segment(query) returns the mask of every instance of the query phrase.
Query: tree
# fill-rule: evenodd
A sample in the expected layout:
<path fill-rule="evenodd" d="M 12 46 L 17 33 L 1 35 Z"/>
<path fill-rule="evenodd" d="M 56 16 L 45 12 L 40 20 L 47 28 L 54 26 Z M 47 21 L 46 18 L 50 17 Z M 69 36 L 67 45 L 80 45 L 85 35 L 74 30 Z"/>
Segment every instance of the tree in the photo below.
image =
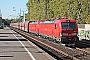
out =
<path fill-rule="evenodd" d="M 85 21 L 86 21 L 87 24 L 90 24 L 90 16 L 88 17 L 87 17 Z"/>
<path fill-rule="evenodd" d="M 26 4 L 28 8 L 28 13 L 26 15 L 27 20 L 33 20 L 31 21 L 36 20 L 45 19 L 56 18 L 66 16 L 64 17 L 72 18 L 76 20 L 77 20 L 78 23 L 84 23 L 82 24 L 86 23 L 86 20 L 89 15 L 90 17 L 90 0 L 28 0 L 27 4 Z"/>

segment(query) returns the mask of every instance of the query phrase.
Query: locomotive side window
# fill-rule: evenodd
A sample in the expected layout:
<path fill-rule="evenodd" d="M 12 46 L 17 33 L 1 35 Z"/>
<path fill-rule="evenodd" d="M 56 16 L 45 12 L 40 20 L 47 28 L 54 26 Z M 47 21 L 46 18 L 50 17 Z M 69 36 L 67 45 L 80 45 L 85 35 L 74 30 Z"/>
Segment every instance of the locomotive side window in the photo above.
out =
<path fill-rule="evenodd" d="M 62 28 L 70 28 L 75 29 L 76 27 L 76 22 L 62 22 L 61 25 L 62 23 Z"/>
<path fill-rule="evenodd" d="M 56 25 L 55 23 L 55 30 L 57 26 Z"/>

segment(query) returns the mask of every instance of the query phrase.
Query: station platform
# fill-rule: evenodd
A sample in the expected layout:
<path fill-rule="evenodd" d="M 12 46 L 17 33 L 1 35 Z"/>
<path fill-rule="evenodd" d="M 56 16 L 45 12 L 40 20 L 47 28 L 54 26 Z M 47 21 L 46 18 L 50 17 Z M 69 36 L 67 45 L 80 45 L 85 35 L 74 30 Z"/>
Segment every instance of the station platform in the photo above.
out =
<path fill-rule="evenodd" d="M 57 60 L 51 56 L 47 53 L 31 42 L 22 36 L 17 33 L 13 31 L 8 27 L 4 27 L 4 29 L 0 29 L 0 60 Z"/>
<path fill-rule="evenodd" d="M 4 40 L 8 41 L 12 40 L 10 41 L 17 41 L 16 37 L 18 37 L 18 39 L 23 40 L 24 40 L 26 39 L 17 33 L 13 31 L 8 27 L 3 28 L 5 29 L 0 29 L 0 41 L 6 41 Z"/>

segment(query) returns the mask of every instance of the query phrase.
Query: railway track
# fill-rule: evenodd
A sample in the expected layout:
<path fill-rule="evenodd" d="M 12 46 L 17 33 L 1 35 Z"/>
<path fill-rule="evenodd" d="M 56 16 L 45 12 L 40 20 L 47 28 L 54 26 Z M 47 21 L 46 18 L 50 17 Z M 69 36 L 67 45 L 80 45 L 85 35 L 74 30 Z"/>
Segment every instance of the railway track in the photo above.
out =
<path fill-rule="evenodd" d="M 66 60 L 89 60 L 90 58 L 90 54 L 84 52 L 76 49 L 72 49 L 68 47 L 62 46 L 62 45 L 51 42 L 45 39 L 40 38 L 36 36 L 34 36 L 28 33 L 15 28 L 10 27 L 11 29 L 22 35 L 28 39 L 29 40 L 41 47 L 51 53 L 57 57 L 59 58 L 57 59 L 61 58 L 59 59 Z"/>
<path fill-rule="evenodd" d="M 79 41 L 76 45 L 76 49 L 90 54 L 90 40 L 82 39 L 84 40 Z"/>

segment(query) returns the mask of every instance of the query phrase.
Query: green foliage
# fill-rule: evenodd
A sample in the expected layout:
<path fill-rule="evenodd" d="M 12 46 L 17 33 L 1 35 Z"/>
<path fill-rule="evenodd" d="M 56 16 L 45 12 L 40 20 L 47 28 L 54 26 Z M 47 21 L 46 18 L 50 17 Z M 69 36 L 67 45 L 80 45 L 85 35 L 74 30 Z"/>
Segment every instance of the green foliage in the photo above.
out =
<path fill-rule="evenodd" d="M 90 14 L 90 0 L 28 0 L 27 4 L 26 4 L 28 8 L 28 13 L 26 15 L 27 20 L 32 20 L 30 21 L 34 20 L 45 19 L 56 18 L 66 16 L 66 17 L 76 19 L 78 23 L 86 23 L 86 20 L 87 18 Z"/>
<path fill-rule="evenodd" d="M 89 18 L 88 16 L 86 20 L 85 20 L 87 24 L 90 24 L 90 15 Z"/>

